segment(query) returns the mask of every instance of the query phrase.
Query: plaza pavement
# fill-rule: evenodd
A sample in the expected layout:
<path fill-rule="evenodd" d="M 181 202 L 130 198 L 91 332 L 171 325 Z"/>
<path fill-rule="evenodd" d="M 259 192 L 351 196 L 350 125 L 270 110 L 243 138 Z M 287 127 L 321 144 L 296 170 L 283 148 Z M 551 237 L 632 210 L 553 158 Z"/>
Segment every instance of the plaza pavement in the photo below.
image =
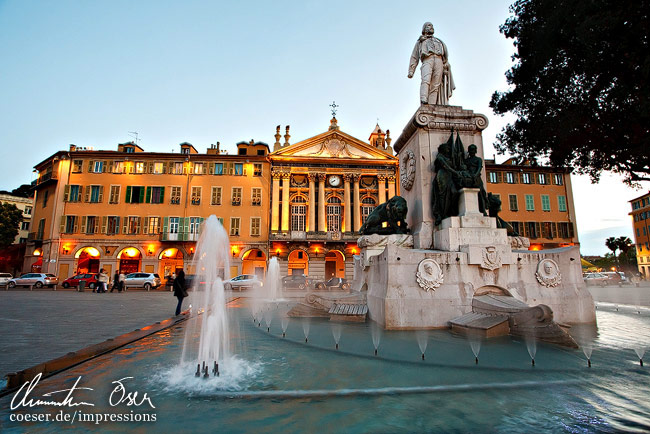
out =
<path fill-rule="evenodd" d="M 79 293 L 73 290 L 6 290 L 0 289 L 0 352 L 0 378 L 10 372 L 18 371 L 82 348 L 154 323 L 173 316 L 177 300 L 169 290 L 147 292 L 131 290 L 127 292 L 98 294 L 90 292 Z M 596 301 L 650 307 L 650 282 L 642 282 L 638 288 L 632 285 L 600 287 L 588 287 Z M 5 381 L 0 379 L 0 389 Z M 295 292 L 292 297 L 303 295 Z M 186 300 L 183 308 L 188 308 Z"/>

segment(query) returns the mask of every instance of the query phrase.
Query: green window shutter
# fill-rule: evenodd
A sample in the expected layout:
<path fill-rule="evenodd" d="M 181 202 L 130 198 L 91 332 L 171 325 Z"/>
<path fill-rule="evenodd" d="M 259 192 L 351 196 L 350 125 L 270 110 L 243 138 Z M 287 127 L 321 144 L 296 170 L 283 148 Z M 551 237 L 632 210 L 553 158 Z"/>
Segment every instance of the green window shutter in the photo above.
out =
<path fill-rule="evenodd" d="M 66 185 L 64 188 L 64 202 L 68 202 L 69 201 L 70 185 Z"/>
<path fill-rule="evenodd" d="M 111 160 L 112 161 L 108 161 L 107 166 L 107 171 L 108 173 L 112 173 L 113 172 L 114 162 Z"/>
<path fill-rule="evenodd" d="M 164 197 L 165 199 L 164 192 L 165 194 L 165 189 L 164 187 L 160 187 L 160 194 L 159 203 L 164 203 Z"/>
<path fill-rule="evenodd" d="M 66 216 L 64 215 L 65 216 L 61 216 L 60 225 L 60 233 L 65 233 L 66 225 Z"/>
<path fill-rule="evenodd" d="M 99 186 L 99 190 L 98 201 L 99 203 L 103 202 L 103 196 L 104 186 L 102 185 L 103 186 Z"/>
<path fill-rule="evenodd" d="M 90 160 L 88 165 L 88 172 L 92 172 L 94 164 L 94 161 Z"/>
<path fill-rule="evenodd" d="M 121 219 L 118 215 L 116 218 L 116 225 L 115 234 L 119 234 L 120 226 L 120 221 Z"/>
<path fill-rule="evenodd" d="M 102 216 L 101 231 L 100 233 L 105 234 L 107 233 L 107 223 L 108 217 L 106 216 Z"/>
<path fill-rule="evenodd" d="M 87 216 L 82 216 L 81 221 L 81 233 L 83 234 L 87 232 L 86 228 L 87 224 Z"/>
<path fill-rule="evenodd" d="M 86 186 L 84 190 L 85 191 L 84 198 L 84 202 L 88 203 L 90 199 L 90 194 L 91 186 Z M 80 191 L 82 190 L 83 186 L 80 186 Z"/>
<path fill-rule="evenodd" d="M 149 186 L 147 186 L 146 189 L 146 200 L 145 198 L 146 203 L 151 203 L 151 196 L 152 188 Z"/>
<path fill-rule="evenodd" d="M 208 162 L 208 174 L 214 174 L 214 163 L 210 162 L 209 164 Z"/>
<path fill-rule="evenodd" d="M 147 173 L 151 174 L 152 173 L 154 172 L 154 163 L 152 162 L 148 162 L 147 167 Z"/>
<path fill-rule="evenodd" d="M 142 187 L 140 187 L 139 192 L 140 190 L 139 203 L 144 203 L 144 201 L 145 189 Z"/>
<path fill-rule="evenodd" d="M 165 234 L 168 232 L 169 222 L 169 217 L 164 217 L 163 220 L 163 234 Z"/>
<path fill-rule="evenodd" d="M 136 220 L 136 224 L 135 233 L 138 234 L 140 233 L 141 227 L 141 217 L 137 217 Z"/>
<path fill-rule="evenodd" d="M 125 216 L 123 220 L 123 234 L 127 234 L 128 232 L 128 216 Z"/>
<path fill-rule="evenodd" d="M 79 217 L 77 216 L 72 216 L 74 225 L 73 233 L 78 233 L 79 227 Z"/>
<path fill-rule="evenodd" d="M 131 198 L 132 188 L 131 186 L 127 186 L 126 188 L 125 203 L 131 203 Z"/>
<path fill-rule="evenodd" d="M 150 217 L 144 217 L 144 220 L 142 233 L 144 234 L 148 234 L 149 218 Z"/>
<path fill-rule="evenodd" d="M 189 225 L 190 219 L 189 217 L 185 217 L 184 219 L 183 217 L 183 240 L 187 240 L 187 239 L 189 232 Z"/>

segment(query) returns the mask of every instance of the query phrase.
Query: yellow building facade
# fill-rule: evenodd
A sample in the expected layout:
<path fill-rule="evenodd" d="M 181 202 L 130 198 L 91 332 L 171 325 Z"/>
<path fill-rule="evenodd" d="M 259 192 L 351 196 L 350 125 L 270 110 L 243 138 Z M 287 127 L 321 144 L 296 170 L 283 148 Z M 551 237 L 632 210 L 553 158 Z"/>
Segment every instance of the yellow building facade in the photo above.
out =
<path fill-rule="evenodd" d="M 359 253 L 357 243 L 360 227 L 374 208 L 399 193 L 397 185 L 398 159 L 392 153 L 389 131 L 384 132 L 377 126 L 371 134 L 367 143 L 340 130 L 337 121 L 334 117 L 327 132 L 293 144 L 289 144 L 288 126 L 284 144 L 280 142 L 281 137 L 279 125 L 276 132 L 274 150 L 269 156 L 271 164 L 271 216 L 269 240 L 271 254 L 279 259 L 282 275 L 300 274 L 321 279 L 336 277 L 353 279 L 353 256 Z"/>
<path fill-rule="evenodd" d="M 631 213 L 633 224 L 634 242 L 635 246 L 638 270 L 641 275 L 646 279 L 650 279 L 650 192 L 649 192 L 630 201 L 632 209 Z"/>
<path fill-rule="evenodd" d="M 227 155 L 214 145 L 201 154 L 190 143 L 181 143 L 179 153 L 146 152 L 134 143 L 119 144 L 117 151 L 92 150 L 71 145 L 69 151 L 61 151 L 35 166 L 39 174 L 35 188 L 32 230 L 29 235 L 24 271 L 38 270 L 56 274 L 61 280 L 81 272 L 95 272 L 104 267 L 110 275 L 120 270 L 126 273 L 138 271 L 158 273 L 162 279 L 182 267 L 189 273 L 201 222 L 213 213 L 219 218 L 230 237 L 231 267 L 230 274 L 255 273 L 264 276 L 268 254 L 270 164 L 267 157 L 269 149 L 267 144 L 252 141 L 237 144 L 237 155 Z"/>

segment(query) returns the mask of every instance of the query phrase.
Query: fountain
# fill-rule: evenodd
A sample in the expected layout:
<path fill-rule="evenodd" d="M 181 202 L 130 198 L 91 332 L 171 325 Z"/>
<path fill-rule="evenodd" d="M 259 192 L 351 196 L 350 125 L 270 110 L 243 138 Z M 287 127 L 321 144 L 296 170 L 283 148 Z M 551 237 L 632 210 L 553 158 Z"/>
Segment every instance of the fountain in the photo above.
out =
<path fill-rule="evenodd" d="M 306 317 L 305 317 L 301 319 L 302 327 L 302 328 L 305 339 L 305 343 L 309 342 L 308 341 L 309 334 L 310 330 L 310 326 L 311 322 L 310 323 L 310 318 Z"/>
<path fill-rule="evenodd" d="M 417 330 L 415 333 L 418 344 L 421 354 L 422 361 L 423 360 L 425 360 L 425 354 L 428 344 L 428 331 L 426 330 Z"/>
<path fill-rule="evenodd" d="M 335 347 L 338 351 L 339 347 L 339 343 L 341 338 L 342 330 L 343 327 L 341 323 L 335 322 L 331 324 L 332 335 L 335 342 Z"/>
<path fill-rule="evenodd" d="M 383 329 L 380 325 L 373 321 L 370 325 L 371 335 L 374 348 L 374 355 L 378 355 L 378 350 L 380 343 Z"/>

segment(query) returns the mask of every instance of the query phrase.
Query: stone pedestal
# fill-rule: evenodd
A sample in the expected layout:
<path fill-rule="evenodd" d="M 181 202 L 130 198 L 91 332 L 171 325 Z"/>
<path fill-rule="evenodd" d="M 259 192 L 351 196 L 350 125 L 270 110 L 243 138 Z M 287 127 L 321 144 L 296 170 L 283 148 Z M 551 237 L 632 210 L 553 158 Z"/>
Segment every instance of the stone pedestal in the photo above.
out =
<path fill-rule="evenodd" d="M 434 221 L 431 208 L 433 167 L 439 145 L 447 141 L 452 129 L 459 134 L 465 148 L 474 143 L 478 149 L 477 155 L 483 157 L 482 131 L 489 123 L 485 116 L 457 106 L 421 105 L 393 145 L 400 159 L 401 196 L 405 198 L 409 207 L 407 222 L 412 231 L 415 249 L 430 249 L 433 244 Z M 414 165 L 414 179 L 409 180 L 409 173 L 407 169 L 409 164 Z M 483 176 L 485 184 L 485 174 Z"/>

